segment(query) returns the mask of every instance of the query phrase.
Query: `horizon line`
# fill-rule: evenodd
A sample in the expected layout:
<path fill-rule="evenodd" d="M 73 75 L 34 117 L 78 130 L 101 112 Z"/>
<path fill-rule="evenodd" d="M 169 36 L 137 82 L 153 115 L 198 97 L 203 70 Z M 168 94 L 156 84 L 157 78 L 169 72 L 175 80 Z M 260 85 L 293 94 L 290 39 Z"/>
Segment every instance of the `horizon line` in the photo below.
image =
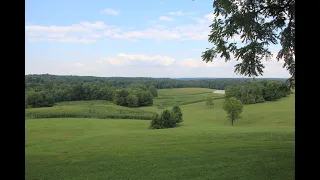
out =
<path fill-rule="evenodd" d="M 226 78 L 238 78 L 257 79 L 288 79 L 289 77 L 254 77 L 157 77 L 139 76 L 102 76 L 84 75 L 74 75 L 68 74 L 70 75 L 52 74 L 47 73 L 45 74 L 25 74 L 25 76 L 36 75 L 45 75 L 62 76 L 72 76 L 87 77 L 91 77 L 108 78 L 143 78 L 161 78 L 178 79 L 189 79 L 193 78 L 193 79 L 197 78 L 198 79 L 202 78 L 209 79 Z"/>

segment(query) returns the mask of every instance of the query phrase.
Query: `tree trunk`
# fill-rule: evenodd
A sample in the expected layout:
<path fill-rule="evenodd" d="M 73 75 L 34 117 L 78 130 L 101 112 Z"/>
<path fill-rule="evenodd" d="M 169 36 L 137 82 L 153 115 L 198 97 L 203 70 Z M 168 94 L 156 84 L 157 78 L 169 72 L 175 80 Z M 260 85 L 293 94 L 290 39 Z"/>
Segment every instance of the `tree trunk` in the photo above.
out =
<path fill-rule="evenodd" d="M 232 125 L 233 127 L 234 120 L 232 120 Z"/>

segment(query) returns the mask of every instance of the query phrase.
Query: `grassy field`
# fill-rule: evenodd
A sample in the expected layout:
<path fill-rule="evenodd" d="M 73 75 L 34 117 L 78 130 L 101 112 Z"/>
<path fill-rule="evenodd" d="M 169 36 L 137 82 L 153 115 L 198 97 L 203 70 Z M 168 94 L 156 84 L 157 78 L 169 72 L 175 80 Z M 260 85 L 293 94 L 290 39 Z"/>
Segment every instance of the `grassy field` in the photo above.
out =
<path fill-rule="evenodd" d="M 213 89 L 199 88 L 179 88 L 175 89 L 162 89 L 158 91 L 160 96 L 155 99 L 154 106 L 156 106 L 160 104 L 164 105 L 164 107 L 171 107 L 175 105 L 184 105 L 198 102 L 202 102 L 205 101 L 207 96 L 210 95 L 214 97 L 216 99 L 223 98 L 224 96 L 223 94 L 219 94 L 213 93 Z"/>
<path fill-rule="evenodd" d="M 118 106 L 108 101 L 75 101 L 73 102 L 69 102 L 57 103 L 54 107 L 38 108 L 26 109 L 25 115 L 27 119 L 42 118 L 83 118 L 99 118 L 103 119 L 110 118 L 114 119 L 118 118 L 127 119 L 151 119 L 154 112 L 147 111 L 137 108 L 131 108 Z"/>
<path fill-rule="evenodd" d="M 26 180 L 41 179 L 73 180 L 96 179 L 113 179 L 117 180 L 132 179 L 146 180 L 153 179 L 157 180 L 168 179 L 190 179 L 207 180 L 212 179 L 247 180 L 252 179 L 265 180 L 269 179 L 276 180 L 291 180 L 295 178 L 294 145 L 295 138 L 294 131 L 294 94 L 278 101 L 244 106 L 243 118 L 237 121 L 234 126 L 226 119 L 226 115 L 222 108 L 223 99 L 215 100 L 215 107 L 211 109 L 206 107 L 204 102 L 200 102 L 181 105 L 184 121 L 179 127 L 171 129 L 153 130 L 147 129 L 150 121 L 140 120 L 76 118 L 64 118 L 30 119 L 26 120 Z M 163 96 L 179 99 L 194 95 L 205 95 L 207 90 L 194 91 L 185 89 L 159 90 L 159 99 L 154 101 L 165 101 Z M 61 107 L 72 106 L 72 103 L 59 104 Z M 148 111 L 156 110 L 156 107 L 149 107 Z M 148 107 L 135 109 L 137 112 Z M 85 107 L 87 102 L 81 102 Z M 82 104 L 78 102 L 73 106 Z"/>
<path fill-rule="evenodd" d="M 222 98 L 225 96 L 221 94 L 214 94 L 212 89 L 198 88 L 182 88 L 180 89 L 165 89 L 159 90 L 159 94 L 157 98 L 154 99 L 154 103 L 152 107 L 131 108 L 118 106 L 108 101 L 78 101 L 57 103 L 54 107 L 26 109 L 26 119 L 45 118 L 97 118 L 104 119 L 108 118 L 115 119 L 141 119 L 150 120 L 155 112 L 160 112 L 163 110 L 157 108 L 160 103 L 165 108 L 170 108 L 176 105 L 183 105 L 198 102 L 204 102 L 208 94 L 216 98 Z"/>

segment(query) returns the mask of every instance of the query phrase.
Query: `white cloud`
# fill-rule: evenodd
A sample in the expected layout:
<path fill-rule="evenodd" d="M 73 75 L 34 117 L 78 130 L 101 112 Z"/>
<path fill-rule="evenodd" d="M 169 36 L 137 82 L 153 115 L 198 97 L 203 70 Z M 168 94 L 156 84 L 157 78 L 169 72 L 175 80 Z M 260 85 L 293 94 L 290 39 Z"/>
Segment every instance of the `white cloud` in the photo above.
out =
<path fill-rule="evenodd" d="M 204 18 L 209 21 L 213 21 L 216 16 L 212 13 L 210 13 L 205 15 L 204 14 Z"/>
<path fill-rule="evenodd" d="M 176 29 L 180 32 L 181 38 L 182 36 L 181 40 L 207 40 L 210 33 L 211 29 L 209 26 L 211 25 L 213 20 L 216 16 L 212 13 L 207 13 L 209 14 L 205 14 L 202 18 L 191 18 L 194 20 L 199 23 L 195 24 L 189 24 L 181 26 L 176 27 L 175 29 Z M 240 37 L 238 36 L 236 36 L 231 39 L 231 40 L 238 41 L 240 41 Z"/>
<path fill-rule="evenodd" d="M 199 23 L 206 23 L 207 21 L 205 19 L 199 18 L 191 18 L 197 21 Z"/>
<path fill-rule="evenodd" d="M 179 26 L 175 27 L 175 31 L 176 30 L 181 33 L 180 34 L 182 38 L 180 39 L 185 40 L 207 40 L 210 29 L 208 25 L 202 24 L 191 24 L 187 25 Z"/>
<path fill-rule="evenodd" d="M 179 32 L 175 31 L 166 30 L 148 29 L 144 30 L 138 31 L 128 31 L 123 33 L 117 34 L 116 33 L 113 37 L 121 39 L 152 39 L 156 40 L 163 39 L 179 39 L 180 37 Z"/>
<path fill-rule="evenodd" d="M 37 42 L 37 39 L 35 38 L 30 37 L 26 37 L 25 40 L 25 42 L 31 42 L 32 43 Z M 39 40 L 38 39 L 38 41 L 39 41 Z"/>
<path fill-rule="evenodd" d="M 233 73 L 235 64 L 240 63 L 233 59 L 227 62 L 220 58 L 213 59 L 213 62 L 205 63 L 201 58 L 201 52 L 205 51 L 202 43 L 207 43 L 208 35 L 211 29 L 209 26 L 215 17 L 212 12 L 198 17 L 187 17 L 194 22 L 187 24 L 181 24 L 163 23 L 164 20 L 170 21 L 178 18 L 182 18 L 195 13 L 179 11 L 171 12 L 154 21 L 148 21 L 149 27 L 144 28 L 121 26 L 106 24 L 102 21 L 95 21 L 91 22 L 87 21 L 62 26 L 56 25 L 46 26 L 27 24 L 25 26 L 26 41 L 31 42 L 47 41 L 52 42 L 77 43 L 93 43 L 104 39 L 118 41 L 105 51 L 93 51 L 91 47 L 85 50 L 89 54 L 84 54 L 84 48 L 77 49 L 78 52 L 66 53 L 51 53 L 51 55 L 40 51 L 28 51 L 26 63 L 26 70 L 30 73 L 43 73 L 62 74 L 69 73 L 83 75 L 120 76 L 151 76 L 155 77 L 164 76 L 172 77 L 177 76 L 184 77 L 188 76 L 231 77 Z M 287 76 L 288 72 L 282 68 L 283 61 L 277 63 L 274 56 L 272 61 L 264 62 L 265 68 L 264 76 L 271 77 Z M 132 42 L 137 42 L 143 39 L 153 40 L 160 44 L 154 44 L 155 47 L 143 47 L 145 44 L 139 42 L 135 44 L 128 43 L 121 47 L 119 39 L 125 39 Z M 187 43 L 181 47 L 177 47 L 181 44 L 175 43 L 170 44 L 170 49 L 165 49 L 167 44 L 167 40 L 177 41 L 186 40 L 199 41 L 192 44 Z M 128 54 L 108 55 L 118 49 L 129 48 Z M 120 15 L 117 10 L 108 9 L 103 12 L 113 15 Z M 160 52 L 167 53 L 168 56 L 152 54 L 147 55 L 146 52 Z M 134 53 L 135 48 L 141 49 L 145 48 L 146 51 L 139 54 Z M 60 58 L 64 59 L 68 57 L 68 61 L 50 61 L 50 59 Z M 232 38 L 239 42 L 239 35 Z M 192 72 L 193 67 L 198 69 Z M 48 61 L 42 60 L 48 57 Z M 98 60 L 92 63 L 92 59 Z M 106 58 L 97 59 L 101 56 Z M 130 45 L 134 47 L 130 50 Z M 61 46 L 61 50 L 66 47 Z M 121 68 L 116 68 L 116 66 L 121 66 Z M 67 48 L 62 50 L 71 50 Z M 54 57 L 56 54 L 60 55 Z"/>
<path fill-rule="evenodd" d="M 181 39 L 184 40 L 206 40 L 208 37 L 208 33 L 204 32 L 195 33 L 193 32 L 187 32 L 185 33 L 184 34 L 184 38 Z"/>
<path fill-rule="evenodd" d="M 75 63 L 75 66 L 81 67 L 79 66 L 84 66 L 84 64 L 82 63 Z"/>
<path fill-rule="evenodd" d="M 107 29 L 103 32 L 104 36 L 113 37 L 118 33 L 122 31 L 122 29 L 115 27 L 111 27 L 113 28 L 109 28 Z"/>
<path fill-rule="evenodd" d="M 107 35 L 111 37 L 122 39 L 153 39 L 157 42 L 161 42 L 165 40 L 207 40 L 208 36 L 210 32 L 210 26 L 209 28 L 210 22 L 205 18 L 197 18 L 197 19 L 199 23 L 190 24 L 182 25 L 174 27 L 168 27 L 160 24 L 156 24 L 156 22 L 154 21 L 149 21 L 150 24 L 151 22 L 151 28 L 143 29 L 145 30 L 123 31 L 125 30 L 115 32 L 109 29 Z M 167 17 L 163 16 L 161 20 L 172 20 L 170 19 L 166 19 L 170 17 Z M 179 11 L 175 13 L 178 14 L 183 13 Z"/>
<path fill-rule="evenodd" d="M 50 34 L 46 37 L 51 38 L 61 38 L 65 37 L 65 34 L 63 33 L 57 33 L 53 34 Z"/>
<path fill-rule="evenodd" d="M 92 34 L 91 37 L 94 38 L 100 38 L 102 36 L 99 34 Z"/>
<path fill-rule="evenodd" d="M 189 59 L 185 59 L 179 62 L 179 66 L 180 65 L 184 67 L 193 68 L 202 68 L 219 67 L 223 67 L 230 66 L 230 64 L 235 64 L 231 62 L 225 62 L 224 60 L 220 59 L 214 59 L 213 62 L 209 62 L 207 63 L 201 59 L 197 59 L 187 58 Z"/>
<path fill-rule="evenodd" d="M 182 10 L 178 10 L 180 11 L 172 12 L 167 13 L 170 15 L 175 15 L 182 16 L 183 14 Z"/>
<path fill-rule="evenodd" d="M 193 18 L 196 22 L 184 25 L 180 25 L 173 27 L 165 26 L 161 24 L 157 24 L 157 21 L 149 21 L 150 25 L 149 28 L 143 29 L 134 29 L 127 27 L 121 27 L 113 25 L 106 25 L 103 21 L 89 22 L 82 22 L 68 26 L 38 26 L 28 25 L 25 27 L 26 31 L 27 41 L 31 42 L 46 41 L 66 42 L 83 43 L 93 43 L 97 41 L 97 39 L 103 36 L 118 39 L 126 39 L 132 42 L 136 42 L 141 39 L 150 39 L 156 42 L 163 42 L 166 40 L 179 40 L 184 41 L 188 40 L 207 41 L 211 28 L 209 27 L 214 17 L 213 13 L 204 14 L 202 18 Z M 165 16 L 161 16 L 159 19 L 163 21 L 173 21 L 173 18 Z M 171 12 L 172 15 L 183 15 L 188 14 L 181 11 Z M 234 41 L 240 41 L 240 37 L 234 37 Z"/>
<path fill-rule="evenodd" d="M 173 40 L 207 40 L 210 30 L 209 25 L 195 24 L 188 24 L 190 25 L 175 26 L 177 27 L 170 28 L 160 25 L 153 25 L 153 27 L 142 30 L 126 31 L 122 30 L 114 31 L 116 29 L 110 29 L 105 32 L 105 36 L 107 36 L 122 39 L 129 39 L 127 40 L 136 39 L 152 39 L 156 41 Z"/>
<path fill-rule="evenodd" d="M 204 67 L 208 64 L 205 64 L 205 62 L 199 60 L 191 59 L 186 59 L 182 61 L 181 64 L 183 66 L 189 67 L 191 68 L 195 68 Z"/>
<path fill-rule="evenodd" d="M 138 42 L 140 40 L 134 39 L 129 39 L 130 42 Z"/>
<path fill-rule="evenodd" d="M 25 30 L 31 32 L 45 32 L 58 33 L 65 32 L 63 33 L 73 32 L 82 32 L 89 31 L 93 29 L 103 29 L 108 27 L 104 22 L 100 21 L 97 21 L 92 23 L 88 22 L 80 22 L 79 24 L 75 24 L 68 26 L 39 26 L 29 25 L 25 26 Z"/>
<path fill-rule="evenodd" d="M 43 61 L 43 57 L 36 54 L 32 57 L 31 53 L 26 54 L 26 74 L 43 74 L 47 73 L 52 74 L 58 74 L 62 75 L 64 74 L 96 76 L 102 76 L 106 77 L 110 76 L 145 77 L 225 77 L 243 77 L 243 76 L 235 74 L 233 65 L 238 63 L 240 63 L 234 60 L 227 62 L 220 58 L 214 59 L 214 61 L 207 64 L 200 58 L 188 58 L 181 60 L 176 60 L 172 57 L 140 54 L 120 54 L 102 59 L 98 59 L 98 57 L 94 57 L 95 54 L 80 54 L 76 52 L 71 52 L 76 54 L 66 61 Z M 264 70 L 264 77 L 288 77 L 290 76 L 286 70 L 282 68 L 282 62 L 271 61 L 266 63 L 266 67 Z M 97 62 L 91 62 L 93 58 L 97 58 Z M 164 67 L 163 64 L 170 64 Z M 56 54 L 55 50 L 52 54 Z M 146 64 L 150 66 L 143 66 Z"/>
<path fill-rule="evenodd" d="M 30 33 L 25 34 L 30 37 L 34 37 L 38 35 L 37 34 L 33 32 L 28 32 Z"/>
<path fill-rule="evenodd" d="M 79 24 L 87 28 L 99 29 L 103 29 L 107 27 L 109 27 L 102 21 L 97 21 L 93 23 L 87 22 L 82 22 Z"/>
<path fill-rule="evenodd" d="M 103 62 L 107 62 L 111 65 L 122 66 L 130 66 L 141 65 L 141 63 L 152 65 L 168 66 L 176 68 L 201 68 L 222 67 L 232 66 L 236 63 L 234 62 L 226 62 L 222 59 L 220 58 L 216 59 L 212 62 L 207 62 L 209 63 L 204 62 L 202 59 L 198 58 L 194 59 L 195 58 L 189 58 L 177 61 L 174 58 L 166 56 L 155 55 L 133 54 L 127 54 L 121 53 L 116 56 L 104 58 L 101 58 L 96 61 L 96 63 L 101 64 L 103 64 Z"/>
<path fill-rule="evenodd" d="M 192 49 L 189 51 L 196 52 L 204 52 L 204 49 Z"/>
<path fill-rule="evenodd" d="M 52 41 L 64 42 L 77 43 L 92 43 L 96 42 L 96 40 L 90 39 L 79 38 L 71 37 L 71 38 L 58 39 L 58 40 L 56 39 L 52 39 Z"/>
<path fill-rule="evenodd" d="M 199 18 L 200 17 L 196 18 L 191 18 L 193 19 L 197 21 L 197 22 L 202 24 L 205 23 L 209 25 L 213 23 L 211 22 L 217 17 L 212 13 L 207 13 L 209 14 L 205 14 L 203 17 Z M 218 18 L 223 19 L 225 19 L 220 15 L 219 14 Z"/>
<path fill-rule="evenodd" d="M 74 32 L 85 31 L 86 29 L 86 28 L 79 25 L 63 26 L 37 26 L 29 25 L 31 26 L 26 26 L 25 29 L 26 31 L 41 32 L 68 32 L 72 31 Z"/>
<path fill-rule="evenodd" d="M 282 67 L 284 63 L 283 60 L 277 61 L 275 58 L 275 54 L 273 59 L 266 61 L 262 61 L 265 66 L 263 75 L 266 77 L 290 77 L 290 75 L 288 71 L 284 68 Z"/>
<path fill-rule="evenodd" d="M 98 59 L 96 62 L 100 64 L 102 64 L 104 61 L 109 63 L 113 65 L 119 65 L 124 66 L 131 65 L 135 65 L 140 62 L 149 63 L 149 64 L 167 66 L 172 64 L 175 62 L 174 58 L 172 58 L 167 56 L 153 55 L 155 56 L 140 54 L 127 54 L 121 53 L 114 57 L 109 57 L 101 59 Z"/>
<path fill-rule="evenodd" d="M 171 22 L 175 20 L 174 19 L 166 16 L 161 16 L 160 15 L 159 20 L 163 21 L 167 21 Z"/>
<path fill-rule="evenodd" d="M 179 10 L 174 12 L 170 12 L 167 14 L 171 15 L 175 15 L 180 16 L 188 15 L 197 14 L 194 12 L 184 12 L 181 10 Z"/>
<path fill-rule="evenodd" d="M 109 8 L 107 8 L 101 11 L 102 14 L 109 14 L 115 16 L 119 15 L 120 14 L 118 10 L 113 9 Z"/>
<path fill-rule="evenodd" d="M 206 41 L 210 32 L 210 25 L 214 17 L 215 16 L 211 13 L 205 15 L 201 18 L 193 18 L 197 22 L 190 24 L 182 25 L 174 27 L 170 27 L 159 24 L 156 21 L 148 22 L 152 24 L 149 28 L 143 29 L 132 30 L 129 28 L 121 28 L 117 26 L 107 25 L 102 21 L 90 22 L 82 22 L 68 26 L 40 26 L 26 25 L 26 31 L 27 41 L 33 42 L 44 41 L 69 42 L 80 43 L 95 43 L 101 36 L 119 39 L 126 39 L 132 42 L 136 42 L 140 39 L 151 39 L 157 42 L 163 42 L 166 40 L 180 40 L 184 41 L 189 40 L 201 40 Z M 180 15 L 180 16 L 192 13 L 180 11 L 168 13 L 172 15 Z M 166 16 L 161 16 L 159 19 L 163 21 L 173 21 L 173 18 Z M 109 8 L 105 12 L 111 12 Z"/>
<path fill-rule="evenodd" d="M 96 42 L 96 40 L 90 39 L 78 38 L 74 37 L 62 38 L 34 38 L 30 37 L 32 38 L 27 37 L 27 41 L 32 42 L 50 41 L 55 42 L 73 43 L 92 43 Z"/>
<path fill-rule="evenodd" d="M 93 43 L 97 41 L 94 38 L 102 37 L 101 36 L 98 32 L 104 29 L 111 28 L 113 28 L 112 27 L 105 24 L 105 23 L 101 21 L 98 21 L 94 22 L 80 22 L 79 24 L 75 24 L 68 26 L 37 26 L 31 25 L 25 26 L 27 41 L 33 42 L 46 41 L 50 41 L 70 43 L 70 42 L 75 43 Z"/>

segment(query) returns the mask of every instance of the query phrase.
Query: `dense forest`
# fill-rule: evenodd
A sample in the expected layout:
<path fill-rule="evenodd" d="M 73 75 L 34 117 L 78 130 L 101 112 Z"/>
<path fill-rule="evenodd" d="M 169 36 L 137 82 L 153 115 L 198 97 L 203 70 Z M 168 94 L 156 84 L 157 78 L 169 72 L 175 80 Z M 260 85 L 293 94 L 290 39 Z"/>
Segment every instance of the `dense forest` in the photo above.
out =
<path fill-rule="evenodd" d="M 178 88 L 196 87 L 218 89 L 222 90 L 229 86 L 235 86 L 249 80 L 251 81 L 260 82 L 266 80 L 275 80 L 281 84 L 285 83 L 286 79 L 265 79 L 261 78 L 257 79 L 243 78 L 233 78 L 199 79 L 193 78 L 187 79 L 154 78 L 136 77 L 132 78 L 128 77 L 104 77 L 82 76 L 62 76 L 46 74 L 40 75 L 25 75 L 25 104 L 26 108 L 33 107 L 48 107 L 53 106 L 55 102 L 85 100 L 105 100 L 112 101 L 116 104 L 123 106 L 132 107 L 149 106 L 153 104 L 153 98 L 157 96 L 157 89 Z"/>
<path fill-rule="evenodd" d="M 291 93 L 291 90 L 287 84 L 281 83 L 277 81 L 269 80 L 267 81 L 261 81 L 257 82 L 247 81 L 241 84 L 228 86 L 225 91 L 225 95 L 227 99 L 231 97 L 234 97 L 241 101 L 244 104 L 250 104 L 261 103 L 267 101 L 275 101 L 283 97 L 285 97 Z"/>

